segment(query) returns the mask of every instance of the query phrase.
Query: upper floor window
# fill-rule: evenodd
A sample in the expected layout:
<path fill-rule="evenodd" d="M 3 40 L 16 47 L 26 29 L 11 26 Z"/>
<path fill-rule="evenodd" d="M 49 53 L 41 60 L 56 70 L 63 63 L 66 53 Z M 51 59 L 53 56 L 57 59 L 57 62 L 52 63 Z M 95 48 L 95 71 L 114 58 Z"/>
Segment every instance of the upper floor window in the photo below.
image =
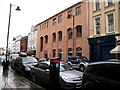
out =
<path fill-rule="evenodd" d="M 62 41 L 62 31 L 60 31 L 58 32 L 59 36 L 59 41 Z"/>
<path fill-rule="evenodd" d="M 68 39 L 72 39 L 72 34 L 73 36 L 72 29 L 73 28 L 70 28 L 66 31 L 68 31 Z"/>
<path fill-rule="evenodd" d="M 48 43 L 48 35 L 46 35 L 45 38 L 45 43 Z"/>
<path fill-rule="evenodd" d="M 82 35 L 82 26 L 80 25 L 79 24 L 76 28 L 76 37 L 81 37 Z"/>
<path fill-rule="evenodd" d="M 113 14 L 109 14 L 108 17 L 108 32 L 113 32 L 114 30 L 114 19 Z"/>
<path fill-rule="evenodd" d="M 81 12 L 81 6 L 77 6 L 79 7 L 76 7 L 76 16 L 80 14 Z"/>
<path fill-rule="evenodd" d="M 96 34 L 100 34 L 100 18 L 96 18 L 95 20 L 95 24 L 96 26 L 95 25 L 96 33 Z"/>
<path fill-rule="evenodd" d="M 54 18 L 53 21 L 53 25 L 57 24 L 56 23 L 56 18 Z"/>
<path fill-rule="evenodd" d="M 56 42 L 56 33 L 53 33 L 53 42 Z"/>
<path fill-rule="evenodd" d="M 72 17 L 72 10 L 69 10 L 67 14 L 68 14 L 67 17 L 68 19 Z"/>
<path fill-rule="evenodd" d="M 62 22 L 62 15 L 61 15 L 59 16 L 58 17 L 58 23 Z"/>
<path fill-rule="evenodd" d="M 99 0 L 95 0 L 95 9 L 98 10 L 100 9 L 100 4 Z"/>
<path fill-rule="evenodd" d="M 112 5 L 113 4 L 113 0 L 108 0 L 108 6 Z"/>

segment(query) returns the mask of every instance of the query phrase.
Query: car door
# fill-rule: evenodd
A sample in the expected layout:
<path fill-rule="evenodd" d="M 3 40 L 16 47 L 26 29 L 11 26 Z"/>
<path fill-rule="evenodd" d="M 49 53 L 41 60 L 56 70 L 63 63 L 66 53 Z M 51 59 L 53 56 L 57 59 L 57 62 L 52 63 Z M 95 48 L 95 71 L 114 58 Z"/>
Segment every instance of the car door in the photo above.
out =
<path fill-rule="evenodd" d="M 15 71 L 20 73 L 22 69 L 22 60 L 19 56 L 17 59 L 16 57 L 15 66 Z"/>
<path fill-rule="evenodd" d="M 40 73 L 39 71 L 40 75 L 39 75 L 41 79 L 42 81 L 43 79 L 43 82 L 48 84 L 49 82 L 49 70 L 48 72 L 49 66 L 45 63 L 40 63 L 39 66 Z"/>

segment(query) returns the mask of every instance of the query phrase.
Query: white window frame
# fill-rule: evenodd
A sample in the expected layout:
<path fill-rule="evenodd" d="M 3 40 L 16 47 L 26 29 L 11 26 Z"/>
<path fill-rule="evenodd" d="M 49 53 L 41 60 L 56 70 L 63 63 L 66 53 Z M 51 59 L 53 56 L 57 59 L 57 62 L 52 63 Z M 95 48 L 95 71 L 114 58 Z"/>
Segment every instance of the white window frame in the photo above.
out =
<path fill-rule="evenodd" d="M 106 29 L 107 33 L 114 33 L 115 31 L 115 17 L 114 13 L 108 13 L 110 14 L 106 14 Z M 110 30 L 109 28 L 110 26 L 108 25 L 112 23 L 109 23 L 109 22 L 108 18 L 109 20 L 108 16 L 110 15 L 113 15 L 113 30 Z"/>

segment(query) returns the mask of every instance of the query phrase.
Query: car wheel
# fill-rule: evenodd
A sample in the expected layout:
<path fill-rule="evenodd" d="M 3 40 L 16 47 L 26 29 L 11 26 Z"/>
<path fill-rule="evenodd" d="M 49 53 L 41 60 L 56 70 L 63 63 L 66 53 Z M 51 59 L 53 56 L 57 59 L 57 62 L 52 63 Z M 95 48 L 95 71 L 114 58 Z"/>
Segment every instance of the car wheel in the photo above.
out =
<path fill-rule="evenodd" d="M 85 83 L 83 89 L 84 90 L 98 90 L 96 89 L 95 88 L 95 84 L 91 81 L 89 81 Z"/>
<path fill-rule="evenodd" d="M 80 65 L 79 69 L 82 73 L 85 69 L 85 66 L 84 65 Z"/>
<path fill-rule="evenodd" d="M 36 75 L 34 74 L 32 74 L 32 81 L 36 83 L 37 82 Z"/>

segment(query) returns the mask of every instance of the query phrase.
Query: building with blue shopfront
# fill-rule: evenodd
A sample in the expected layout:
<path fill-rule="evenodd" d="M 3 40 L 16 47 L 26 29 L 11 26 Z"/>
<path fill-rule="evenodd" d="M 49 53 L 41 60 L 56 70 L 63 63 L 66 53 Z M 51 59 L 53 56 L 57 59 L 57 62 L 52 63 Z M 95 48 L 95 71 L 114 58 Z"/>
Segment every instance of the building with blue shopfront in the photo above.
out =
<path fill-rule="evenodd" d="M 115 48 L 116 44 L 116 40 L 115 35 L 110 35 L 101 37 L 90 38 L 88 39 L 90 47 L 90 58 L 91 62 L 102 61 L 104 61 L 110 59 L 114 59 L 115 58 L 115 54 L 109 52 L 111 51 L 111 50 Z"/>
<path fill-rule="evenodd" d="M 120 2 L 118 1 L 110 0 L 112 1 L 107 0 L 103 0 L 102 2 L 99 0 L 100 1 L 95 1 L 90 3 L 89 6 L 89 35 L 88 42 L 89 40 L 90 53 L 89 58 L 92 62 L 99 61 L 104 61 L 110 59 L 120 58 L 120 41 L 119 43 L 120 39 Z"/>

